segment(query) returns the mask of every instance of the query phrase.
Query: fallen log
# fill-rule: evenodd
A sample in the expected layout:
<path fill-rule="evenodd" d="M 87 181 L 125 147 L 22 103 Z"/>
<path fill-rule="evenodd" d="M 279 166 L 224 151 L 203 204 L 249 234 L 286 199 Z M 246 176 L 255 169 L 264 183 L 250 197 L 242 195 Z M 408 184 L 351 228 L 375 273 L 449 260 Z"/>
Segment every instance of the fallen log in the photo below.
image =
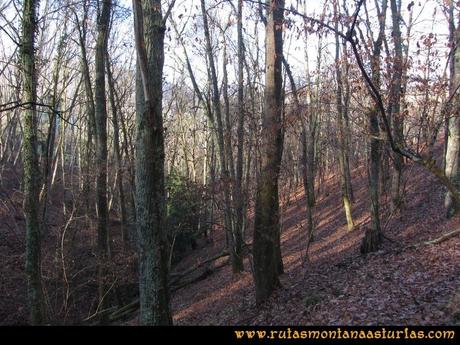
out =
<path fill-rule="evenodd" d="M 218 254 L 195 265 L 186 271 L 173 273 L 170 276 L 175 278 L 174 282 L 171 278 L 170 288 L 172 293 L 184 287 L 194 283 L 205 279 L 212 274 L 217 270 L 223 267 L 229 263 L 227 261 L 220 264 L 214 267 L 210 267 L 211 263 L 219 259 L 230 255 L 228 252 L 223 252 Z M 139 309 L 139 297 L 133 301 L 108 315 L 108 322 L 114 322 L 130 315 L 135 312 Z M 183 282 L 180 282 L 181 279 L 190 274 L 194 272 L 198 269 L 204 266 L 204 264 L 208 266 L 198 275 Z"/>
<path fill-rule="evenodd" d="M 174 292 L 184 287 L 194 283 L 205 279 L 216 271 L 221 268 L 227 264 L 227 262 L 225 262 L 221 264 L 211 268 L 209 267 L 205 268 L 197 277 L 192 278 L 177 285 L 175 285 L 171 286 L 171 292 Z"/>
<path fill-rule="evenodd" d="M 218 254 L 212 257 L 200 262 L 188 269 L 184 271 L 180 272 L 174 272 L 170 274 L 171 280 L 171 281 L 180 279 L 181 278 L 188 275 L 198 269 L 205 265 L 224 257 L 229 256 L 229 253 L 226 251 L 223 252 Z"/>

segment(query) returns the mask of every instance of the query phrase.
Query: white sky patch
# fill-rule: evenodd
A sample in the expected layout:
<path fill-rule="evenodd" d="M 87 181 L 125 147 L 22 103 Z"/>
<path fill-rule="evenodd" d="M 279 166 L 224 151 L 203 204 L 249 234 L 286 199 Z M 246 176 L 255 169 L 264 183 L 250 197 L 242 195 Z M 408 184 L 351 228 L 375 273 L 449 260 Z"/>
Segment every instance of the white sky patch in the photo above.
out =
<path fill-rule="evenodd" d="M 207 85 L 205 42 L 202 27 L 200 0 L 177 0 L 171 17 L 183 31 L 183 36 L 188 54 L 198 81 L 202 85 Z M 414 23 L 410 39 L 410 53 L 414 61 L 422 64 L 425 60 L 423 56 L 417 55 L 417 43 L 432 32 L 436 35 L 437 41 L 434 47 L 445 52 L 439 56 L 439 66 L 446 66 L 448 31 L 447 20 L 438 0 L 414 1 L 413 11 Z M 284 17 L 293 24 L 285 32 L 284 53 L 298 82 L 305 80 L 307 70 L 306 57 L 308 53 L 308 65 L 311 72 L 315 70 L 318 52 L 318 35 L 310 34 L 307 42 L 303 33 L 303 19 L 287 11 Z M 206 4 L 210 15 L 211 32 L 215 49 L 216 65 L 220 78 L 222 67 L 222 33 L 213 25 L 213 21 L 223 27 L 230 23 L 226 31 L 229 61 L 228 70 L 230 84 L 236 81 L 236 15 L 230 1 L 236 9 L 237 0 L 227 0 L 221 1 L 207 0 Z M 184 68 L 185 57 L 169 22 L 165 42 L 165 81 L 171 85 L 181 80 L 190 84 L 187 72 Z M 19 23 L 17 9 L 12 6 L 11 0 L 0 0 L 0 9 L 3 9 L 0 18 L 0 24 L 4 29 L 0 32 L 1 44 L 0 69 L 16 48 L 16 44 L 10 39 L 9 35 L 16 39 L 20 31 L 17 27 Z M 255 28 L 256 22 L 258 26 L 259 64 L 263 69 L 264 61 L 264 29 L 256 10 L 258 6 L 255 0 L 244 1 L 244 32 L 248 53 L 254 56 Z M 331 14 L 333 0 L 286 0 L 285 8 L 293 8 L 312 17 L 320 18 L 324 5 L 328 6 L 326 13 Z M 126 44 L 119 53 L 126 54 L 125 61 L 132 59 L 134 52 L 132 32 L 132 18 L 128 17 L 116 28 L 120 39 Z M 334 60 L 334 34 L 328 33 L 322 40 L 324 52 L 323 67 Z M 409 16 L 407 8 L 411 1 L 406 0 L 402 2 L 402 14 L 404 22 L 401 33 L 406 36 L 406 26 Z M 367 0 L 368 12 L 373 25 L 377 24 L 374 2 Z M 391 35 L 391 11 L 388 7 L 387 18 L 387 33 L 388 43 L 392 48 Z M 120 0 L 119 4 L 131 10 L 132 2 L 128 0 Z M 354 11 L 356 1 L 346 1 L 350 14 Z M 40 17 L 46 12 L 44 5 L 53 2 L 41 1 Z M 164 13 L 172 0 L 164 0 L 163 5 Z M 11 26 L 6 23 L 16 18 Z M 47 19 L 52 26 L 53 20 Z M 362 8 L 360 15 L 365 15 Z M 364 31 L 364 24 L 359 24 Z M 56 17 L 51 12 L 50 17 Z M 441 74 L 444 67 L 440 67 Z"/>

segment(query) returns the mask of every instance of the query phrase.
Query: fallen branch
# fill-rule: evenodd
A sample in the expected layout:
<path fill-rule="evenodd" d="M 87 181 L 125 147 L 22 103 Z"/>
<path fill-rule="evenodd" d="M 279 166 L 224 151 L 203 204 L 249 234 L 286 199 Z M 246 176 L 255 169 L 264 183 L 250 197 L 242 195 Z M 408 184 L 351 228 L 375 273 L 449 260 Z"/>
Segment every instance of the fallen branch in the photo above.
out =
<path fill-rule="evenodd" d="M 205 265 L 209 266 L 212 262 L 224 257 L 229 256 L 228 252 L 225 251 L 205 260 L 197 264 L 191 268 L 185 271 L 181 272 L 172 273 L 170 278 L 174 278 L 174 281 L 171 281 L 170 286 L 171 292 L 174 292 L 184 287 L 194 283 L 206 279 L 210 275 L 227 264 L 227 261 L 218 265 L 214 267 L 207 267 L 197 276 L 182 282 L 179 281 L 186 276 L 194 272 L 198 269 Z M 139 297 L 133 301 L 119 309 L 108 315 L 108 322 L 114 322 L 123 318 L 130 315 L 135 312 L 139 309 Z"/>
<path fill-rule="evenodd" d="M 209 263 L 217 260 L 224 257 L 229 256 L 229 252 L 225 251 L 205 260 L 200 262 L 189 269 L 186 270 L 181 272 L 174 272 L 170 274 L 171 280 L 175 280 L 176 281 L 188 275 L 203 266 Z"/>
<path fill-rule="evenodd" d="M 104 315 L 106 315 L 116 310 L 116 306 L 112 306 L 108 308 L 97 312 L 93 314 L 82 320 L 84 322 L 88 322 L 99 318 Z"/>
<path fill-rule="evenodd" d="M 138 310 L 139 306 L 139 298 L 138 298 L 133 301 L 125 306 L 119 309 L 112 313 L 108 316 L 108 320 L 109 322 L 113 322 L 133 313 Z"/>
<path fill-rule="evenodd" d="M 211 268 L 210 266 L 206 268 L 197 276 L 181 283 L 177 285 L 172 285 L 171 288 L 171 292 L 174 292 L 184 287 L 199 281 L 203 280 L 212 274 L 217 270 L 221 268 L 227 264 L 227 262 L 225 262 L 221 264 Z"/>
<path fill-rule="evenodd" d="M 439 237 L 435 239 L 418 243 L 416 244 L 410 245 L 409 248 L 417 248 L 422 246 L 438 244 L 447 240 L 460 234 L 460 228 L 447 233 L 446 233 Z"/>

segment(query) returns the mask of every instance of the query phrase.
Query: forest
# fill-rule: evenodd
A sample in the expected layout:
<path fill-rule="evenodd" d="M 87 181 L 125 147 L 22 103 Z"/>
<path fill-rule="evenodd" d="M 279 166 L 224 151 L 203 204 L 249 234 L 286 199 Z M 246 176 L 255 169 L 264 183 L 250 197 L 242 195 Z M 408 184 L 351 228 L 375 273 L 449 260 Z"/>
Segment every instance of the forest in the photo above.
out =
<path fill-rule="evenodd" d="M 400 325 L 460 325 L 460 1 L 441 0 L 0 0 L 0 325 Z"/>

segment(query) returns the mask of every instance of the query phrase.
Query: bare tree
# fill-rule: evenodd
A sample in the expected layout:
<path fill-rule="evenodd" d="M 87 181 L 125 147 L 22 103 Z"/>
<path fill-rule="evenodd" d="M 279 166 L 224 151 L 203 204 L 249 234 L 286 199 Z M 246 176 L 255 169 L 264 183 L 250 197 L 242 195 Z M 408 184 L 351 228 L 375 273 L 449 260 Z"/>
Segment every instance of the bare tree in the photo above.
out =
<path fill-rule="evenodd" d="M 170 12 L 171 6 L 164 18 L 161 9 L 161 0 L 155 0 L 144 2 L 133 0 L 134 29 L 138 62 L 138 70 L 140 75 L 136 88 L 137 98 L 143 102 L 137 102 L 136 121 L 137 136 L 136 143 L 136 202 L 139 257 L 140 323 L 144 325 L 168 325 L 172 324 L 170 304 L 168 261 L 169 255 L 168 250 L 165 205 L 166 201 L 164 178 L 164 131 L 162 113 L 162 82 L 164 58 L 164 44 L 165 22 Z"/>
<path fill-rule="evenodd" d="M 454 10 L 454 6 L 453 1 L 449 1 L 449 20 L 450 44 L 451 46 L 449 64 L 450 79 L 449 88 L 450 97 L 454 100 L 453 105 L 449 108 L 453 110 L 448 119 L 447 136 L 447 146 L 445 158 L 445 175 L 458 189 L 459 183 L 458 177 L 460 144 L 460 116 L 458 116 L 458 111 L 460 103 L 460 98 L 456 89 L 460 83 L 460 51 L 459 47 L 460 39 L 460 34 L 458 30 L 459 24 L 455 25 Z M 459 208 L 459 202 L 450 190 L 446 193 L 445 200 L 445 205 L 447 217 L 450 217 L 457 213 Z"/>
<path fill-rule="evenodd" d="M 367 253 L 377 250 L 382 240 L 382 235 L 380 223 L 380 204 L 379 183 L 380 167 L 381 151 L 379 117 L 379 109 L 376 101 L 373 101 L 373 106 L 369 109 L 368 120 L 369 132 L 370 136 L 369 153 L 368 173 L 369 179 L 369 190 L 371 202 L 371 227 L 366 232 L 361 245 L 361 253 Z M 380 89 L 381 77 L 381 70 L 380 61 L 384 35 L 386 14 L 388 5 L 387 0 L 383 0 L 382 7 L 378 12 L 379 24 L 379 30 L 377 39 L 373 43 L 371 61 L 372 83 L 375 88 Z"/>
<path fill-rule="evenodd" d="M 40 179 L 37 149 L 37 113 L 36 109 L 37 97 L 37 83 L 35 53 L 35 40 L 37 28 L 37 14 L 38 2 L 34 0 L 25 0 L 23 6 L 21 56 L 22 78 L 24 90 L 23 95 L 23 103 L 28 103 L 27 108 L 24 112 L 24 141 L 23 145 L 24 183 L 24 207 L 26 218 L 26 250 L 25 265 L 28 287 L 28 293 L 31 315 L 31 324 L 38 325 L 45 322 L 45 313 L 42 286 L 41 267 L 41 234 L 39 192 L 40 194 Z"/>
<path fill-rule="evenodd" d="M 243 0 L 238 0 L 237 17 L 237 42 L 238 64 L 238 83 L 237 106 L 238 119 L 237 136 L 237 155 L 236 166 L 235 189 L 236 216 L 235 231 L 235 252 L 237 259 L 237 270 L 241 271 L 244 270 L 242 256 L 242 244 L 244 240 L 243 236 L 244 230 L 244 215 L 245 211 L 243 189 L 243 171 L 244 133 L 245 114 L 244 99 L 244 54 L 243 31 Z"/>
<path fill-rule="evenodd" d="M 392 17 L 392 35 L 394 43 L 395 51 L 393 62 L 393 75 L 390 88 L 390 99 L 389 116 L 392 120 L 393 128 L 393 134 L 397 145 L 402 145 L 404 140 L 404 132 L 403 134 L 404 122 L 403 113 L 401 110 L 402 86 L 403 67 L 403 54 L 401 28 L 401 0 L 390 0 L 390 4 Z M 391 194 L 392 196 L 392 206 L 393 210 L 398 209 L 400 206 L 402 201 L 401 192 L 401 183 L 403 164 L 403 157 L 400 155 L 395 153 L 393 158 L 394 164 L 394 170 L 392 176 Z"/>
<path fill-rule="evenodd" d="M 96 48 L 95 67 L 95 102 L 96 146 L 96 165 L 97 169 L 96 188 L 97 222 L 97 230 L 98 238 L 97 242 L 99 266 L 98 274 L 99 288 L 99 304 L 102 309 L 107 303 L 106 293 L 107 294 L 105 283 L 106 269 L 105 269 L 109 245 L 108 238 L 108 231 L 107 227 L 108 223 L 107 188 L 107 120 L 106 91 L 105 78 L 106 74 L 105 59 L 106 55 L 112 4 L 111 0 L 102 0 L 102 9 L 98 15 Z"/>
<path fill-rule="evenodd" d="M 336 98 L 338 118 L 339 136 L 339 152 L 338 154 L 341 177 L 342 199 L 347 221 L 348 230 L 353 230 L 354 224 L 352 213 L 352 206 L 353 196 L 350 171 L 350 158 L 347 111 L 346 106 L 344 101 L 343 90 L 342 72 L 340 64 L 340 43 L 338 33 L 339 24 L 338 7 L 338 0 L 336 0 L 334 4 L 335 18 L 335 67 L 337 87 L 336 92 Z"/>
<path fill-rule="evenodd" d="M 256 302 L 259 304 L 265 301 L 279 284 L 280 264 L 281 258 L 278 252 L 280 232 L 278 184 L 282 154 L 282 133 L 281 129 L 282 97 L 282 72 L 283 40 L 282 33 L 284 13 L 284 0 L 269 0 L 266 2 L 267 14 L 266 37 L 266 65 L 264 107 L 262 129 L 261 164 L 262 169 L 258 177 L 255 210 L 253 249 L 254 263 L 254 277 L 256 289 Z"/>
<path fill-rule="evenodd" d="M 224 194 L 224 222 L 228 237 L 233 271 L 238 272 L 242 270 L 242 266 L 241 247 L 241 242 L 238 243 L 240 248 L 236 249 L 236 239 L 242 237 L 237 235 L 234 226 L 231 207 L 231 187 L 230 187 L 232 171 L 234 171 L 233 163 L 233 159 L 230 159 L 232 152 L 231 146 L 225 145 L 223 117 L 220 103 L 218 82 L 212 46 L 207 13 L 204 0 L 201 0 L 201 11 L 203 18 L 204 31 L 206 42 L 206 49 L 209 65 L 209 77 L 211 85 L 212 97 L 212 104 L 215 118 L 217 125 L 217 140 L 219 151 L 219 156 L 221 168 L 221 178 L 223 182 Z M 229 139 L 230 133 L 227 133 Z"/>

